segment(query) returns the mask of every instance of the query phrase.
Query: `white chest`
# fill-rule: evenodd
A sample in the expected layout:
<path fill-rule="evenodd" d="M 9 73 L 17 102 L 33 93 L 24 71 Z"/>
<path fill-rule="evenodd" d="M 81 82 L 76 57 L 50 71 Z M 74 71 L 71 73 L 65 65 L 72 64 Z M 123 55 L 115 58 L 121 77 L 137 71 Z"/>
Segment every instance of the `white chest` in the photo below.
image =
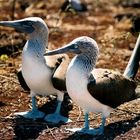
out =
<path fill-rule="evenodd" d="M 82 73 L 82 70 L 81 70 L 75 65 L 73 60 L 72 60 L 68 68 L 66 75 L 66 84 L 69 95 L 75 102 L 80 103 L 80 101 L 84 101 L 86 96 L 87 91 L 88 93 L 87 88 L 87 76 Z"/>
<path fill-rule="evenodd" d="M 88 74 L 86 74 L 83 70 L 78 67 L 78 65 L 76 65 L 74 60 L 72 60 L 68 68 L 66 75 L 66 82 L 67 90 L 69 95 L 75 103 L 81 107 L 84 111 L 89 112 L 102 112 L 102 109 L 104 105 L 99 102 L 94 98 L 91 96 L 87 88 L 88 80 Z"/>
<path fill-rule="evenodd" d="M 39 56 L 32 52 L 31 54 L 28 50 L 24 49 L 26 50 L 23 50 L 22 57 L 22 70 L 23 76 L 26 82 L 32 91 L 33 91 L 37 94 L 44 95 L 51 94 L 54 88 L 53 87 L 51 80 L 51 73 L 52 75 L 51 69 L 47 66 L 45 62 L 45 58 L 43 56 Z"/>

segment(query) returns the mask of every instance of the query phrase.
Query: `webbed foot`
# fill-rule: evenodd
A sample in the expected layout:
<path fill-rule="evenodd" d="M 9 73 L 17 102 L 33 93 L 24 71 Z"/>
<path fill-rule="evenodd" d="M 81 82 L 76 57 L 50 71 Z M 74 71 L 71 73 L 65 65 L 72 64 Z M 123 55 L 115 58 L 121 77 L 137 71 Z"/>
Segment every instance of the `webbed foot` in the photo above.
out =
<path fill-rule="evenodd" d="M 33 110 L 31 111 L 22 112 L 14 113 L 14 115 L 18 115 L 28 119 L 32 119 L 35 120 L 41 118 L 43 118 L 45 115 L 46 114 L 38 110 Z"/>
<path fill-rule="evenodd" d="M 44 119 L 45 121 L 57 124 L 57 123 L 62 122 L 67 123 L 72 121 L 68 118 L 61 115 L 57 113 L 53 113 L 55 114 L 48 114 Z"/>

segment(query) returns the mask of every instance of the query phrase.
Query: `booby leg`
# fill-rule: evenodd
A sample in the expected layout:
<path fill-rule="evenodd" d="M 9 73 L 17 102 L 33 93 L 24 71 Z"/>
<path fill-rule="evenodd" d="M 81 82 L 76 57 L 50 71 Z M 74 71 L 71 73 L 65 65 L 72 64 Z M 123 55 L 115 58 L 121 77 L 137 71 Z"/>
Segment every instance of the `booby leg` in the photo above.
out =
<path fill-rule="evenodd" d="M 60 122 L 62 122 L 60 121 L 67 123 L 72 121 L 68 118 L 63 116 L 62 117 L 60 110 L 61 112 L 61 107 L 64 96 L 64 93 L 60 92 L 58 95 L 58 97 L 57 102 L 58 102 L 55 112 L 52 114 L 47 115 L 44 120 L 48 122 L 55 123 L 56 124 Z"/>
<path fill-rule="evenodd" d="M 36 120 L 36 119 L 43 118 L 45 114 L 43 112 L 39 111 L 36 105 L 36 99 L 34 95 L 31 99 L 32 99 L 32 110 L 30 111 L 23 112 L 15 113 L 15 115 L 19 115 L 24 117 L 25 118 Z"/>
<path fill-rule="evenodd" d="M 102 123 L 100 127 L 98 129 L 98 135 L 99 135 L 103 134 L 104 130 L 105 122 L 106 122 L 106 118 L 104 117 L 102 117 Z"/>
<path fill-rule="evenodd" d="M 69 131 L 75 132 L 84 133 L 88 131 L 89 130 L 89 126 L 88 113 L 85 113 L 85 118 L 84 127 L 82 128 L 78 128 L 66 129 Z"/>
<path fill-rule="evenodd" d="M 66 129 L 73 132 L 84 133 L 82 134 L 96 135 L 100 135 L 103 134 L 99 132 L 103 129 L 99 130 L 101 129 L 98 129 L 90 128 L 89 123 L 88 116 L 90 115 L 87 113 L 85 113 L 85 120 L 84 127 L 82 128 L 78 128 Z"/>

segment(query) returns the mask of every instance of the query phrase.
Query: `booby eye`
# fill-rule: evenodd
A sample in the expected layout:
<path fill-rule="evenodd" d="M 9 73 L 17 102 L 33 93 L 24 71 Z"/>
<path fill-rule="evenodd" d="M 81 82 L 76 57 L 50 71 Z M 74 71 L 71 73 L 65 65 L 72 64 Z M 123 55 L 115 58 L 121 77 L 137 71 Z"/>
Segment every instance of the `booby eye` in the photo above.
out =
<path fill-rule="evenodd" d="M 77 44 L 73 47 L 76 49 L 79 47 Z"/>
<path fill-rule="evenodd" d="M 34 24 L 32 22 L 28 21 L 24 21 L 23 24 L 24 22 L 23 26 L 28 26 L 26 27 L 31 26 Z"/>
<path fill-rule="evenodd" d="M 33 25 L 33 24 L 30 20 L 29 23 L 28 21 L 29 25 Z"/>

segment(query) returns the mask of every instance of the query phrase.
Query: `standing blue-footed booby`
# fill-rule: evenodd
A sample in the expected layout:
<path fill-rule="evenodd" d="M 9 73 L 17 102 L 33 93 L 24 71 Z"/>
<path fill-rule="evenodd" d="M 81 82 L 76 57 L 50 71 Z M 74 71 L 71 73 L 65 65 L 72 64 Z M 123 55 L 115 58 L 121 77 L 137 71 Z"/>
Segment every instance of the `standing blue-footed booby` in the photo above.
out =
<path fill-rule="evenodd" d="M 121 74 L 111 70 L 105 69 L 94 69 L 98 56 L 99 50 L 96 41 L 91 38 L 86 36 L 83 36 L 75 39 L 67 45 L 59 49 L 47 52 L 45 55 L 51 55 L 60 54 L 66 52 L 70 52 L 78 54 L 73 58 L 68 67 L 66 74 L 66 85 L 69 96 L 73 99 L 73 101 L 83 109 L 85 116 L 85 123 L 84 128 L 78 128 L 70 129 L 68 130 L 75 131 L 76 131 L 88 134 L 95 135 L 99 135 L 103 133 L 104 131 L 105 120 L 110 114 L 114 107 L 116 107 L 124 102 L 132 100 L 135 95 L 135 90 L 136 86 L 134 81 L 130 79 L 126 78 L 122 75 Z M 93 129 L 89 127 L 88 115 L 90 111 L 91 112 L 102 113 L 102 123 L 99 129 Z M 138 62 L 140 60 L 136 60 L 138 64 Z"/>
<path fill-rule="evenodd" d="M 44 53 L 46 52 L 46 48 L 48 45 L 48 28 L 46 24 L 41 18 L 35 17 L 28 17 L 30 18 L 25 18 L 20 20 L 10 21 L 0 21 L 0 26 L 5 26 L 12 27 L 20 31 L 24 32 L 28 34 L 28 39 L 23 49 L 22 56 L 22 74 L 27 84 L 30 89 L 30 93 L 32 100 L 32 110 L 28 112 L 15 113 L 18 115 L 22 115 L 26 118 L 36 119 L 38 118 L 42 118 L 46 115 L 43 112 L 39 111 L 36 105 L 36 101 L 35 97 L 36 95 L 40 95 L 44 96 L 53 94 L 58 96 L 58 104 L 56 110 L 54 114 L 50 114 L 45 117 L 45 120 L 50 122 L 57 123 L 61 121 L 67 122 L 69 119 L 65 117 L 61 116 L 60 112 L 61 104 L 63 100 L 64 93 L 54 87 L 52 82 L 52 78 L 54 73 L 56 72 L 53 72 L 58 70 L 54 68 L 60 66 L 55 66 L 58 57 L 60 56 L 54 57 L 52 57 L 48 56 L 44 57 Z M 57 75 L 60 75 L 57 71 Z M 65 67 L 62 68 L 65 69 Z"/>

